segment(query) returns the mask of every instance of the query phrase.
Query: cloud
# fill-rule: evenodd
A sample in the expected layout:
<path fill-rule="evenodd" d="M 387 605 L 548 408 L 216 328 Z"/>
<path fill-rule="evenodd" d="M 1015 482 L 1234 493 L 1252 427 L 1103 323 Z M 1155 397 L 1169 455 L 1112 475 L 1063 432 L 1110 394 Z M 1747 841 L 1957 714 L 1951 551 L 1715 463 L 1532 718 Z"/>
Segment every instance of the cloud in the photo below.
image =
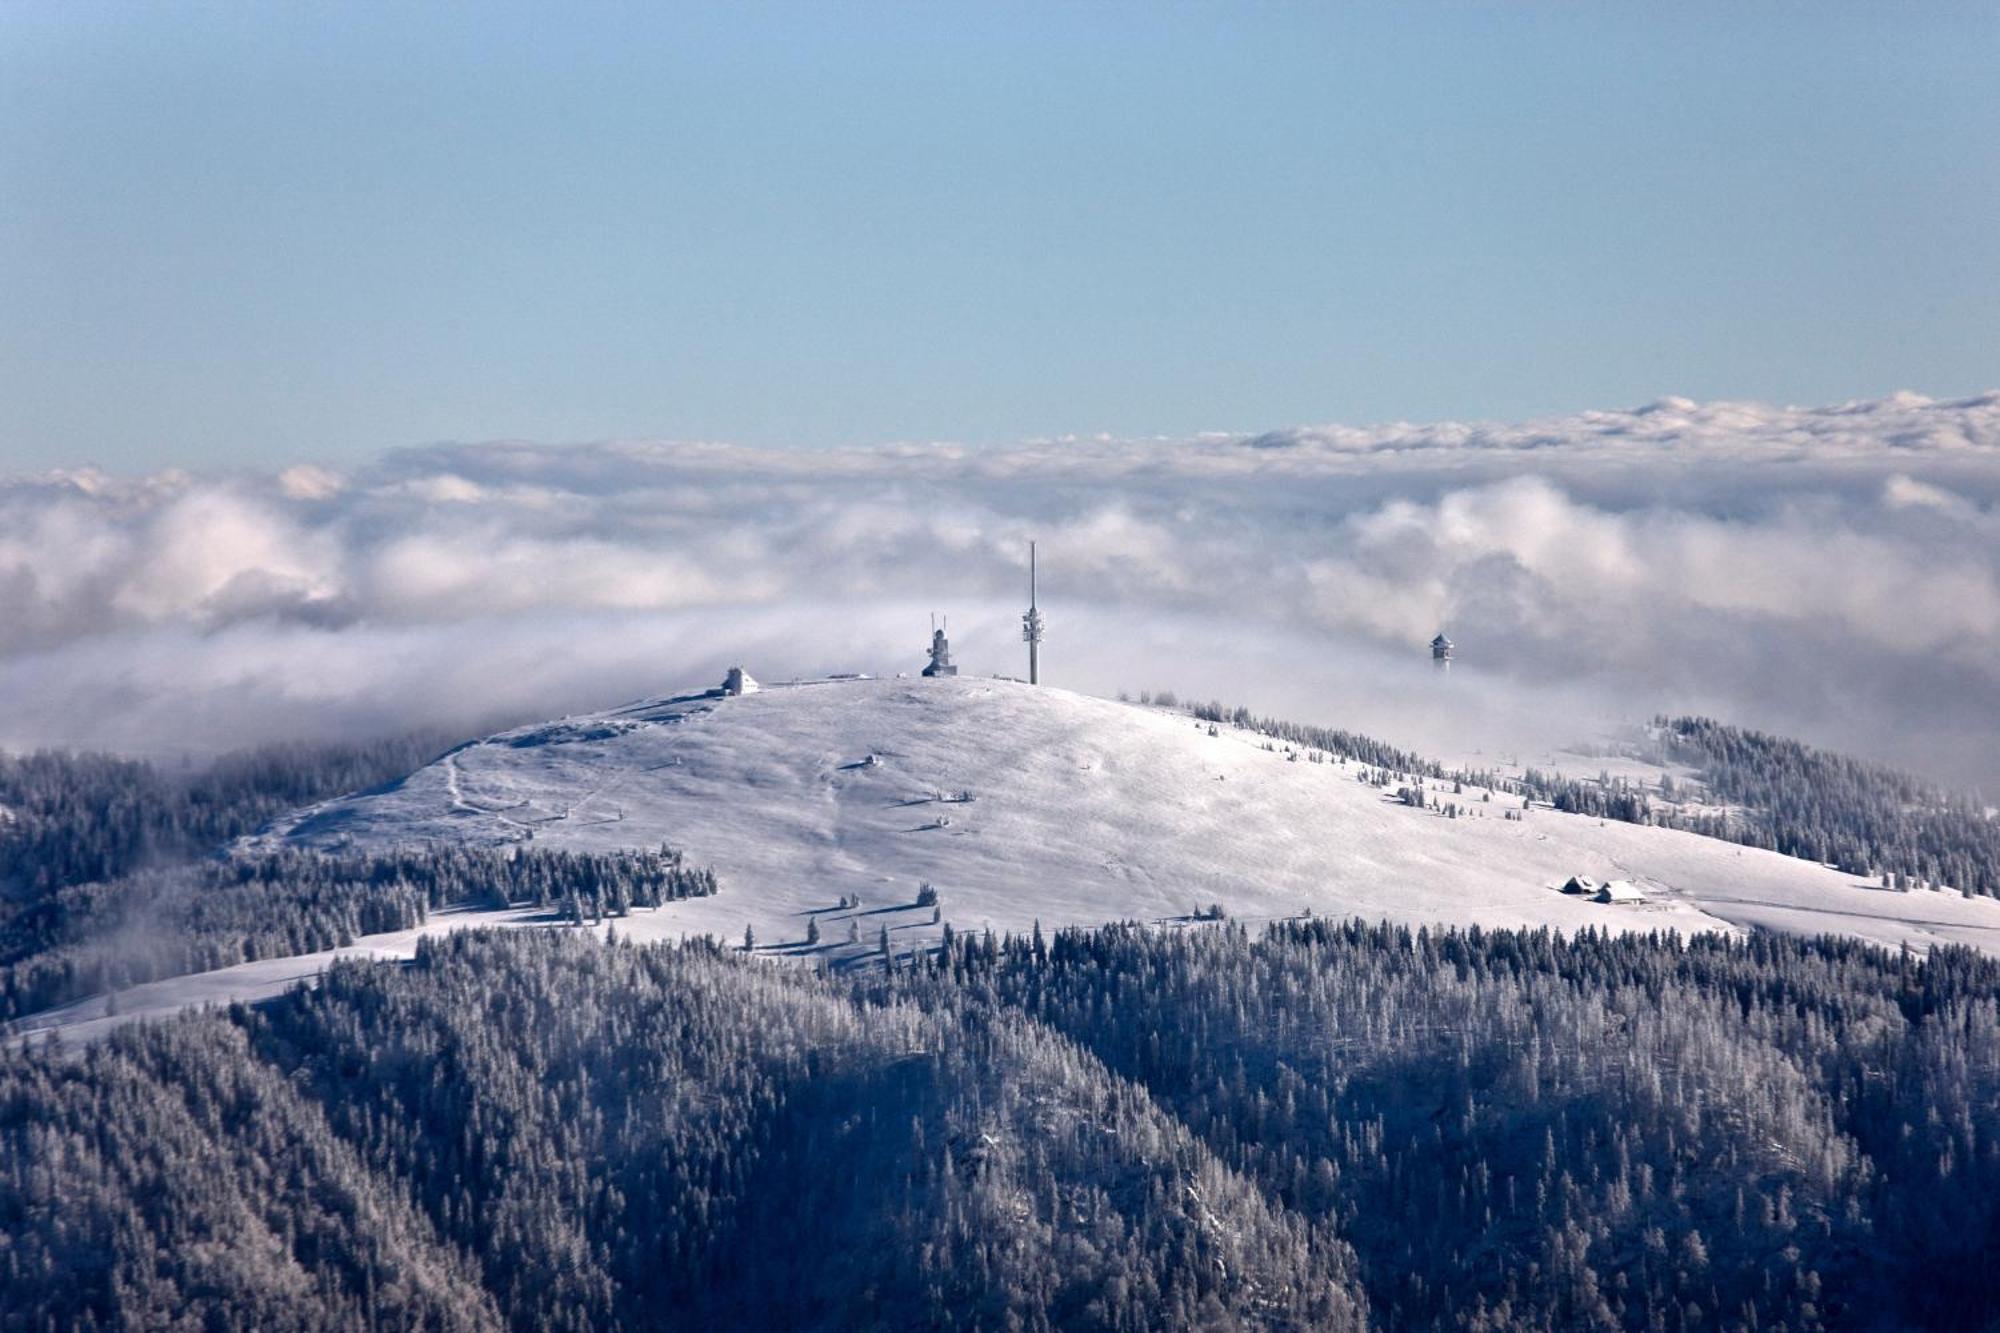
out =
<path fill-rule="evenodd" d="M 204 749 L 256 739 L 564 711 L 703 679 L 738 659 L 765 675 L 912 666 L 930 609 L 948 611 L 970 669 L 1015 671 L 1028 539 L 1041 541 L 1051 671 L 1084 689 L 1171 686 L 1444 747 L 1690 707 L 2000 787 L 1990 720 L 2000 707 L 2000 393 L 1943 403 L 1908 395 L 1813 409 L 1665 398 L 1644 407 L 1522 422 L 1332 426 L 1176 439 L 1051 438 L 1000 448 L 906 445 L 807 452 L 703 442 L 444 445 L 390 452 L 363 468 L 292 467 L 270 476 L 110 476 L 86 470 L 0 480 L 0 743 Z M 1443 626 L 1461 645 L 1449 696 L 1424 668 L 1423 643 Z"/>
<path fill-rule="evenodd" d="M 1949 542 L 1900 539 L 1836 525 L 1824 511 L 1787 511 L 1753 524 L 1658 507 L 1619 513 L 1577 503 L 1545 479 L 1525 478 L 1451 492 L 1429 506 L 1399 500 L 1348 519 L 1347 557 L 1308 567 L 1330 621 L 1348 620 L 1411 638 L 1428 625 L 1470 614 L 1487 595 L 1482 584 L 1524 578 L 1537 594 L 1530 606 L 1510 599 L 1519 628 L 1557 642 L 1637 612 L 1667 621 L 1691 614 L 1745 617 L 1773 626 L 1810 616 L 1886 649 L 1939 653 L 1989 641 L 2000 629 L 2000 585 L 1990 553 L 1951 552 Z M 1929 506 L 1964 516 L 1940 489 L 1896 477 L 1898 497 L 1920 492 Z M 1596 652 L 1616 655 L 1628 635 L 1595 638 Z"/>
<path fill-rule="evenodd" d="M 1961 520 L 1977 514 L 1977 508 L 1963 497 L 1941 486 L 1924 483 L 1904 474 L 1898 473 L 1888 478 L 1883 487 L 1883 503 L 1893 509 L 1931 509 Z"/>
<path fill-rule="evenodd" d="M 339 494 L 344 487 L 344 478 L 335 471 L 312 464 L 300 464 L 285 469 L 277 475 L 276 484 L 281 495 L 292 500 L 328 500 Z"/>

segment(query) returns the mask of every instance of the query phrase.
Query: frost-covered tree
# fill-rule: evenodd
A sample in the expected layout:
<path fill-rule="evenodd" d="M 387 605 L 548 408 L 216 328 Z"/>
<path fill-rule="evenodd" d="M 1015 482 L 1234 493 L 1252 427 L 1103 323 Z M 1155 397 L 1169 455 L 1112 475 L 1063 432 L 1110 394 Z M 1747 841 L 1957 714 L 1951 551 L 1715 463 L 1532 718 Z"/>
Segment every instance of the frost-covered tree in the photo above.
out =
<path fill-rule="evenodd" d="M 1121 928 L 1019 937 L 960 937 L 890 968 L 837 973 L 757 966 L 714 943 L 611 946 L 572 932 L 461 933 L 423 941 L 410 967 L 338 964 L 320 986 L 270 1003 L 135 1027 L 78 1053 L 27 1051 L 0 1065 L 0 1160 L 37 1166 L 0 1175 L 0 1322 L 28 1327 L 155 1326 L 193 1319 L 216 1327 L 927 1327 L 1622 1328 L 1993 1327 L 2000 1307 L 1982 1261 L 2000 1241 L 2000 964 L 1958 948 L 1904 956 L 1849 942 L 1439 931 L 1318 920 L 1188 933 Z M 260 1243 L 223 1264 L 186 1236 L 226 1234 L 251 1217 Z M 798 1246 L 800 1215 L 844 1244 Z"/>

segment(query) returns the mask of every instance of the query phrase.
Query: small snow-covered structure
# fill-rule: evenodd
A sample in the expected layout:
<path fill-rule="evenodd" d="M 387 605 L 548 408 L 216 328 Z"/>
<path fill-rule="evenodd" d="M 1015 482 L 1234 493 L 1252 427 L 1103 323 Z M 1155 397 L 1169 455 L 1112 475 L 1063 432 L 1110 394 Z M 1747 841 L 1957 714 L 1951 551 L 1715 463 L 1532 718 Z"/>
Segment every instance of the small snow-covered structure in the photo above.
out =
<path fill-rule="evenodd" d="M 1429 644 L 1434 665 L 1439 671 L 1448 671 L 1451 665 L 1454 645 L 1444 633 L 1439 632 Z"/>
<path fill-rule="evenodd" d="M 1596 894 L 1600 887 L 1592 877 L 1581 875 L 1574 875 L 1561 886 L 1561 892 L 1568 895 L 1578 895 L 1587 896 Z"/>
<path fill-rule="evenodd" d="M 728 671 L 720 690 L 721 695 L 728 697 L 736 697 L 758 692 L 762 687 L 742 666 L 733 666 Z"/>
<path fill-rule="evenodd" d="M 949 644 L 945 628 L 934 623 L 929 662 L 921 671 L 922 677 L 956 677 L 958 669 L 951 659 Z"/>
<path fill-rule="evenodd" d="M 1636 884 L 1629 880 L 1613 880 L 1605 882 L 1598 890 L 1593 901 L 1605 904 L 1635 904 L 1645 901 L 1645 894 Z"/>

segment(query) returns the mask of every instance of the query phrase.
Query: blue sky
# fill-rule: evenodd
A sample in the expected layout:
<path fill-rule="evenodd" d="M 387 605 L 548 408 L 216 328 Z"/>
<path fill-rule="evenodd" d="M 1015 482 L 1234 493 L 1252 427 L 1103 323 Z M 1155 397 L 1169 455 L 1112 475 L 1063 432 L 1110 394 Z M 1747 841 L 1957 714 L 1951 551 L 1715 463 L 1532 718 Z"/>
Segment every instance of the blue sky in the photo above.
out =
<path fill-rule="evenodd" d="M 705 7 L 22 4 L 0 6 L 0 471 L 93 462 L 120 470 L 351 460 L 419 441 L 652 436 L 798 445 L 1244 430 L 1312 422 L 1523 416 L 1682 395 L 1815 403 L 1904 389 L 1953 396 L 2000 384 L 2000 7 L 1984 5 L 736 5 Z"/>

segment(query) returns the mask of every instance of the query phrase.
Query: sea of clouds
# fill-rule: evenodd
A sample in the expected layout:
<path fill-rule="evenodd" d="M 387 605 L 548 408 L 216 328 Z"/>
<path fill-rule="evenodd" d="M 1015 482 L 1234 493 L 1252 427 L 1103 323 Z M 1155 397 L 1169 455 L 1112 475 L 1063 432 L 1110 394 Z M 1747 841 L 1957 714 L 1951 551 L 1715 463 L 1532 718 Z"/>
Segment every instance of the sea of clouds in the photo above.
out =
<path fill-rule="evenodd" d="M 685 442 L 442 445 L 393 451 L 362 467 L 125 477 L 84 470 L 0 478 L 0 746 L 84 745 L 171 756 L 278 738 L 359 735 L 419 724 L 463 728 L 589 708 L 714 679 L 737 661 L 764 678 L 919 667 L 932 611 L 946 613 L 966 673 L 1019 673 L 1028 540 L 1042 544 L 1046 679 L 1092 692 L 1166 687 L 1464 756 L 1571 742 L 1664 710 L 1705 712 L 1897 762 L 2000 792 L 2000 394 L 1947 402 L 1906 395 L 1815 409 L 1677 400 L 1516 424 L 1397 424 L 1174 439 L 1067 438 L 988 448 L 931 445 L 800 451 Z M 1430 670 L 1425 642 L 1441 628 L 1459 643 L 1460 664 L 1446 682 Z"/>

